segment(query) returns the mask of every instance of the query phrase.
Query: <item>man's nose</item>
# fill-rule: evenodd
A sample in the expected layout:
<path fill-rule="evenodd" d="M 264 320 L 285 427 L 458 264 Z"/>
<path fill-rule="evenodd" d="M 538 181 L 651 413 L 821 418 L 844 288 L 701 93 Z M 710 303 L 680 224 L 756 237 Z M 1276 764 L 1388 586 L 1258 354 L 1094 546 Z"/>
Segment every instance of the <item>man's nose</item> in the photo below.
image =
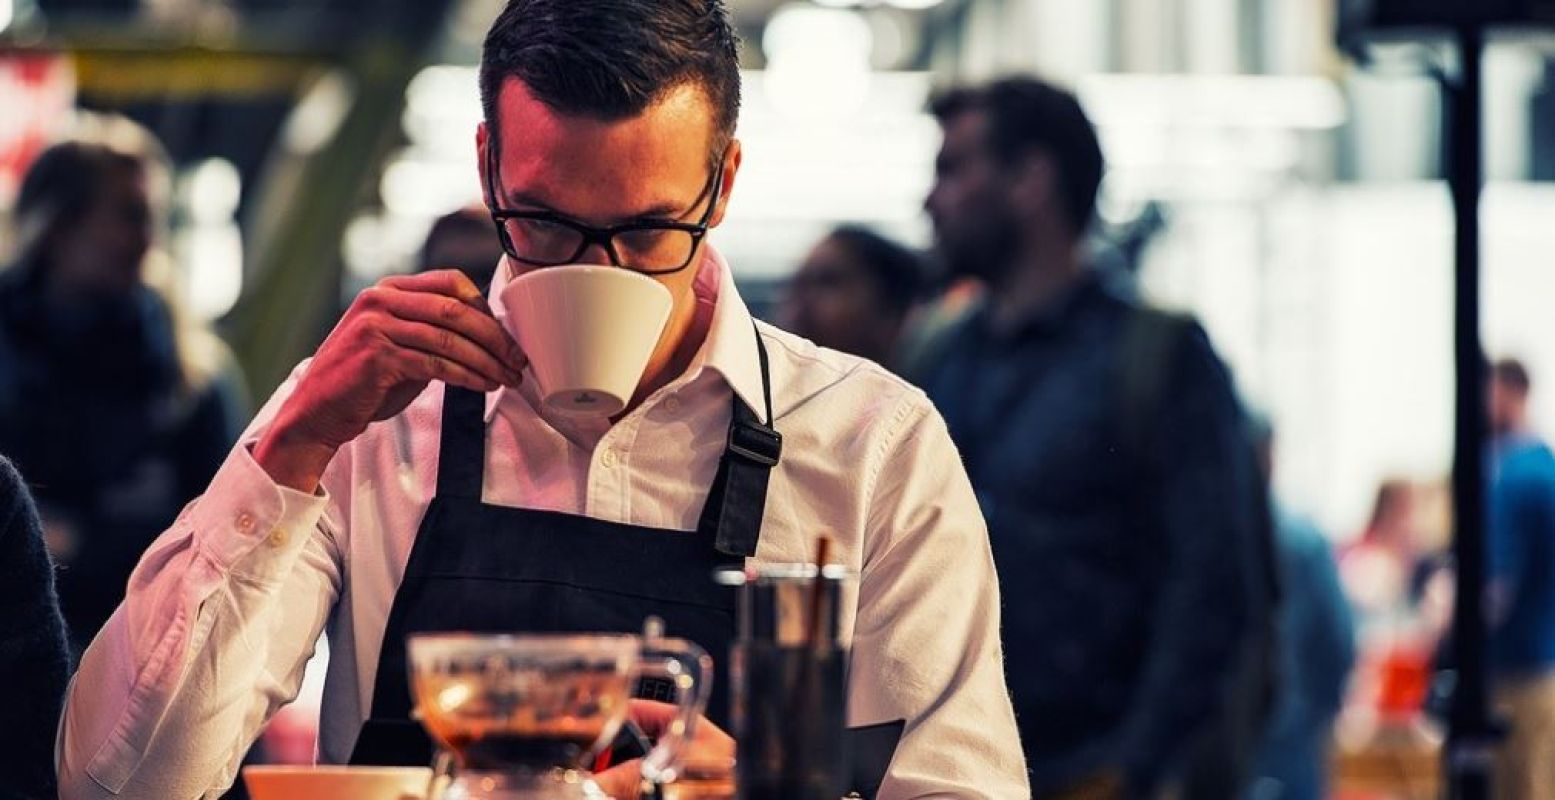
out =
<path fill-rule="evenodd" d="M 603 244 L 593 243 L 588 246 L 579 257 L 579 263 L 592 265 L 619 266 L 614 264 L 609 251 Z"/>

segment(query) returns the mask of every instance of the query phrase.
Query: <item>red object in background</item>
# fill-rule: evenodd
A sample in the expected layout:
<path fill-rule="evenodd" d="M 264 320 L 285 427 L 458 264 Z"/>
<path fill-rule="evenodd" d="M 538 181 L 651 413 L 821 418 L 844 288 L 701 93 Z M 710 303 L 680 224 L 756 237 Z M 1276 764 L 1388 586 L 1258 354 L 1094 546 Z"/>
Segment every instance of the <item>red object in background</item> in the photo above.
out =
<path fill-rule="evenodd" d="M 11 207 L 22 177 L 34 158 L 48 145 L 70 117 L 74 100 L 74 78 L 68 58 L 61 54 L 26 52 L 0 52 L 0 109 L 6 110 L 0 121 L 0 210 Z"/>
<path fill-rule="evenodd" d="M 1429 691 L 1431 679 L 1431 653 L 1421 648 L 1408 646 L 1394 646 L 1383 655 L 1378 665 L 1379 677 L 1377 708 L 1382 717 L 1387 720 L 1406 720 L 1414 718 L 1422 709 Z"/>

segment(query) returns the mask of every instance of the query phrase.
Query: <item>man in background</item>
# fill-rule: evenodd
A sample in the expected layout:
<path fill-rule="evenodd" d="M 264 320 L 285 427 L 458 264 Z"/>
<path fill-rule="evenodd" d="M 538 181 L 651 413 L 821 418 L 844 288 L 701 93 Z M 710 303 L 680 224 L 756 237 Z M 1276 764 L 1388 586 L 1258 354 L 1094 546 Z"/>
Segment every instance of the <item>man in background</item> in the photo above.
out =
<path fill-rule="evenodd" d="M 921 383 L 947 419 L 987 519 L 1005 601 L 1006 669 L 1036 797 L 1156 797 L 1175 785 L 1191 796 L 1234 796 L 1232 750 L 1210 742 L 1248 742 L 1230 716 L 1253 705 L 1246 696 L 1253 633 L 1267 624 L 1270 587 L 1258 550 L 1260 535 L 1267 545 L 1265 500 L 1230 379 L 1200 326 L 1189 320 L 1141 308 L 1113 292 L 1082 257 L 1082 239 L 1093 218 L 1104 162 L 1094 131 L 1073 95 L 1034 79 L 1013 78 L 943 94 L 932 107 L 945 132 L 927 205 L 939 252 L 952 276 L 973 276 L 986 284 L 986 300 L 944 341 Z"/>
<path fill-rule="evenodd" d="M 1527 410 L 1532 381 L 1526 368 L 1514 359 L 1504 359 L 1491 366 L 1489 409 L 1493 438 L 1489 498 L 1489 530 L 1492 604 L 1491 656 L 1495 701 L 1511 726 L 1498 758 L 1496 783 L 1498 798 L 1555 797 L 1555 454 L 1532 431 Z"/>

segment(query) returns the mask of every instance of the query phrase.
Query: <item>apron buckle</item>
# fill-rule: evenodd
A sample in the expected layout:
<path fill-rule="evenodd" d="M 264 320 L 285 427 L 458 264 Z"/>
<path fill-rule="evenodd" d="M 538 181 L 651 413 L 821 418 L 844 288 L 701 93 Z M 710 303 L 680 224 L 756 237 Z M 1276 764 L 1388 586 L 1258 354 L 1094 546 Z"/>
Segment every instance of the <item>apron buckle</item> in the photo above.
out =
<path fill-rule="evenodd" d="M 777 430 L 755 423 L 748 423 L 731 426 L 729 433 L 727 452 L 768 468 L 778 465 L 782 449 L 782 436 Z"/>

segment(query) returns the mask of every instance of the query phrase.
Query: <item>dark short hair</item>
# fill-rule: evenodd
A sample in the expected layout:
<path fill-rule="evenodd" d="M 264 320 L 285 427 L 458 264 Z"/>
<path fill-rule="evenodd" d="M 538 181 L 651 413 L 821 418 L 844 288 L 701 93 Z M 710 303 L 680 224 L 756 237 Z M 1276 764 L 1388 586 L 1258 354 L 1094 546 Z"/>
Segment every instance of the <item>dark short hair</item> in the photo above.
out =
<path fill-rule="evenodd" d="M 1492 380 L 1526 394 L 1531 389 L 1531 379 L 1528 371 L 1522 362 L 1514 358 L 1503 358 L 1495 362 L 1491 367 Z"/>
<path fill-rule="evenodd" d="M 931 112 L 943 125 L 963 114 L 975 111 L 984 113 L 988 120 L 988 146 L 997 158 L 1008 163 L 1034 149 L 1048 154 L 1058 172 L 1060 200 L 1071 224 L 1077 232 L 1087 228 L 1095 212 L 1097 195 L 1106 164 L 1093 126 L 1074 95 L 1051 84 L 1031 77 L 1008 77 L 983 85 L 958 87 L 939 93 L 931 100 Z"/>
<path fill-rule="evenodd" d="M 859 264 L 863 266 L 887 309 L 894 315 L 904 315 L 920 297 L 925 280 L 924 271 L 917 253 L 863 226 L 848 224 L 835 228 L 825 239 L 840 246 Z"/>
<path fill-rule="evenodd" d="M 433 257 L 448 241 L 468 238 L 489 244 L 492 255 L 491 261 L 495 263 L 502 254 L 501 245 L 488 212 L 483 208 L 460 208 L 435 219 L 428 231 L 419 254 L 416 269 L 420 272 L 452 266 L 463 267 L 468 265 L 434 263 Z M 469 265 L 489 272 L 491 264 Z"/>
<path fill-rule="evenodd" d="M 424 272 L 434 269 L 454 268 L 468 275 L 483 292 L 491 283 L 491 278 L 502 259 L 502 242 L 491 223 L 491 213 L 481 207 L 469 207 L 447 213 L 434 220 L 415 262 L 415 271 Z M 449 247 L 456 247 L 453 260 L 449 260 Z"/>
<path fill-rule="evenodd" d="M 731 25 L 723 0 L 509 0 L 485 37 L 478 77 L 486 123 L 496 131 L 498 93 L 507 77 L 519 78 L 538 100 L 557 113 L 588 116 L 611 121 L 638 115 L 672 90 L 691 83 L 703 89 L 715 112 L 713 154 L 721 153 L 733 135 L 740 104 L 737 37 Z"/>

